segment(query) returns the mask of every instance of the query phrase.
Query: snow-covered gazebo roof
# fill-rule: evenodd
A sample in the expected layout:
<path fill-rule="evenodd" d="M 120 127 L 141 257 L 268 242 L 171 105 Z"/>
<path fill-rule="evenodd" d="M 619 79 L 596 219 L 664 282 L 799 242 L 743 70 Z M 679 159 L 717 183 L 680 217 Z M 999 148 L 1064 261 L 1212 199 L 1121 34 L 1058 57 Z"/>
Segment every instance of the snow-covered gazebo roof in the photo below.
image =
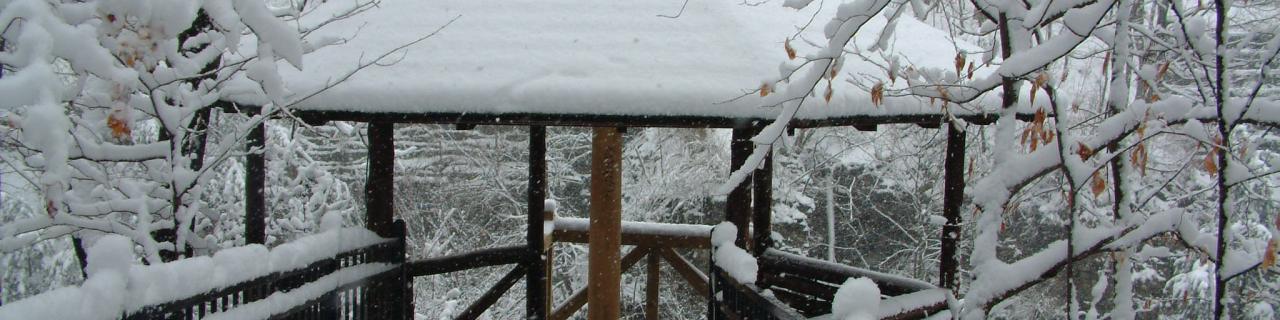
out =
<path fill-rule="evenodd" d="M 802 53 L 813 47 L 803 42 L 825 43 L 821 28 L 835 11 L 831 4 L 815 15 L 818 5 L 801 12 L 772 3 L 752 6 L 733 1 L 688 1 L 647 1 L 518 0 L 507 1 L 437 0 L 382 0 L 379 6 L 356 16 L 324 27 L 308 38 L 339 37 L 350 39 L 344 44 L 322 48 L 304 58 L 303 71 L 281 63 L 283 80 L 291 94 L 299 97 L 316 91 L 377 56 L 430 33 L 454 20 L 432 37 L 388 58 L 393 64 L 367 68 L 342 83 L 295 105 L 295 113 L 325 120 L 383 120 L 429 122 L 603 125 L 618 123 L 633 126 L 727 126 L 742 118 L 767 119 L 777 116 L 778 109 L 761 106 L 760 96 L 747 93 L 759 87 L 764 79 L 778 76 L 779 65 L 787 59 L 782 42 L 812 20 L 802 39 L 792 42 Z M 796 118 L 811 125 L 877 122 L 919 122 L 921 116 L 937 118 L 939 107 L 919 98 L 886 98 L 884 106 L 872 106 L 867 92 L 839 82 L 831 102 L 809 98 Z M 896 30 L 897 46 L 894 51 L 914 65 L 950 68 L 956 51 L 946 33 L 909 17 L 902 17 Z M 251 82 L 241 81 L 224 100 L 247 105 L 260 105 L 267 99 Z M 882 77 L 884 73 L 867 62 L 851 57 L 842 70 Z M 885 20 L 876 17 L 856 43 L 864 49 L 874 41 Z M 327 18 L 325 13 L 315 13 L 309 19 Z"/>

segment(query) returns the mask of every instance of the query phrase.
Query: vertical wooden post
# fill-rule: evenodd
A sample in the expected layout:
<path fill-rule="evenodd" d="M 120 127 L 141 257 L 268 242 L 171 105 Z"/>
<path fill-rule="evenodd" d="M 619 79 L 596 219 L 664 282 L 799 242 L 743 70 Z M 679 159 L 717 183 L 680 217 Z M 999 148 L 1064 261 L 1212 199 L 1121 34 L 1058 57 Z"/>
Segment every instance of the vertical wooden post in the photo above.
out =
<path fill-rule="evenodd" d="M 762 167 L 756 170 L 753 175 L 753 212 L 752 216 L 753 234 L 753 252 L 757 257 L 772 245 L 771 217 L 772 201 L 772 172 L 773 162 L 772 151 L 766 157 Z"/>
<path fill-rule="evenodd" d="M 749 180 L 745 180 L 726 195 L 726 221 L 732 222 L 737 228 L 737 235 L 735 243 L 738 247 L 750 250 L 749 226 L 751 211 L 751 186 Z M 753 131 L 749 123 L 744 121 L 732 128 L 731 153 L 731 164 L 730 168 L 732 172 L 743 166 L 753 150 L 753 144 L 750 140 Z"/>
<path fill-rule="evenodd" d="M 593 320 L 614 320 L 620 318 L 620 286 L 621 206 L 622 134 L 618 128 L 594 128 L 592 151 L 592 173 L 590 187 L 588 289 L 588 317 Z"/>
<path fill-rule="evenodd" d="M 530 126 L 529 131 L 527 206 L 528 210 L 527 223 L 528 268 L 526 268 L 526 319 L 546 319 L 548 311 L 547 286 L 546 262 L 550 258 L 545 255 L 544 212 L 544 202 L 546 198 L 546 163 L 545 159 L 546 149 L 546 128 L 542 126 Z"/>
<path fill-rule="evenodd" d="M 554 261 L 555 254 L 554 251 L 554 239 L 550 233 L 544 231 L 544 246 L 543 255 L 546 257 L 544 266 L 545 280 L 545 302 L 544 307 L 546 311 L 544 313 L 550 316 L 554 309 L 554 301 L 552 283 L 553 285 Z M 544 208 L 544 226 L 548 224 L 553 224 L 555 219 L 556 214 L 554 208 Z"/>
<path fill-rule="evenodd" d="M 645 319 L 651 320 L 655 320 L 659 318 L 659 312 L 660 296 L 659 298 L 660 283 L 659 254 L 656 248 L 649 248 L 647 255 L 647 273 L 646 294 Z"/>
<path fill-rule="evenodd" d="M 245 236 L 246 243 L 261 244 L 265 243 L 266 216 L 265 189 L 266 174 L 265 163 L 265 146 L 266 138 L 264 121 L 250 130 L 246 144 L 248 151 L 258 150 L 246 155 L 245 164 L 245 217 Z"/>
<path fill-rule="evenodd" d="M 370 122 L 367 129 L 368 149 L 368 168 L 365 192 L 366 208 L 366 227 L 385 237 L 390 236 L 390 224 L 392 223 L 394 203 L 394 123 L 388 122 Z"/>
<path fill-rule="evenodd" d="M 946 153 L 944 163 L 944 184 L 943 215 L 947 222 L 942 229 L 941 236 L 939 286 L 953 290 L 957 290 L 957 281 L 956 276 L 959 263 L 957 257 L 957 245 L 959 241 L 961 217 L 960 211 L 963 200 L 965 183 L 964 179 L 966 138 L 966 133 L 954 124 L 948 124 L 948 129 Z"/>
<path fill-rule="evenodd" d="M 401 303 L 397 305 L 398 310 L 397 315 L 400 319 L 409 320 L 414 319 L 415 309 L 415 298 L 413 286 L 414 278 L 408 274 L 408 268 L 401 266 L 399 279 L 400 281 L 399 294 L 391 293 L 394 286 L 389 284 L 388 289 L 390 294 L 394 294 L 393 298 L 400 299 Z M 404 220 L 398 219 L 393 222 L 392 231 L 397 238 L 399 250 L 395 252 L 396 256 L 394 257 L 393 262 L 403 265 L 407 262 L 407 226 Z"/>

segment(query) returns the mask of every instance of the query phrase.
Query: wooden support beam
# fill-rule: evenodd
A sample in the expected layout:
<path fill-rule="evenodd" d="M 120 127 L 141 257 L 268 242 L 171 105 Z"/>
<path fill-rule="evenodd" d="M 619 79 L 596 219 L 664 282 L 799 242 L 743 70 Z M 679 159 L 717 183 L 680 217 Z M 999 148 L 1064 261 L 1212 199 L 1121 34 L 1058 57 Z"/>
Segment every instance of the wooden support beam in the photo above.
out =
<path fill-rule="evenodd" d="M 658 252 L 677 272 L 700 296 L 706 298 L 709 292 L 708 277 L 686 259 L 670 248 L 659 248 Z"/>
<path fill-rule="evenodd" d="M 251 129 L 247 138 L 246 147 L 251 152 L 246 155 L 245 164 L 245 179 L 244 183 L 245 203 L 245 236 L 246 243 L 265 244 L 267 212 L 265 200 L 265 183 L 266 179 L 265 156 L 265 146 L 266 138 L 264 121 Z"/>
<path fill-rule="evenodd" d="M 549 319 L 552 320 L 562 320 L 567 319 L 581 309 L 587 302 L 588 287 L 584 286 L 584 287 L 575 292 L 570 298 L 554 309 Z"/>
<path fill-rule="evenodd" d="M 753 174 L 753 183 L 752 227 L 753 241 L 752 251 L 754 255 L 758 255 L 762 253 L 768 248 L 772 246 L 772 232 L 771 228 L 772 210 L 772 172 L 773 164 L 772 151 L 766 156 L 762 167 L 755 170 Z"/>
<path fill-rule="evenodd" d="M 394 140 L 394 122 L 374 122 L 368 124 L 367 132 L 368 146 L 368 159 L 367 178 L 365 190 L 366 222 L 366 227 L 385 237 L 390 235 L 390 227 L 394 214 L 394 153 L 395 149 Z"/>
<path fill-rule="evenodd" d="M 471 269 L 501 265 L 519 263 L 526 260 L 527 247 L 521 245 L 491 248 L 456 254 L 426 259 L 410 262 L 407 267 L 410 276 L 415 277 L 447 273 Z"/>
<path fill-rule="evenodd" d="M 918 127 L 929 129 L 933 129 L 940 128 L 941 124 L 941 122 L 928 121 L 923 121 L 925 122 L 918 122 L 916 123 Z"/>
<path fill-rule="evenodd" d="M 488 290 L 454 319 L 459 320 L 472 320 L 476 319 L 490 307 L 517 282 L 525 274 L 527 269 L 525 265 L 517 265 L 513 269 L 502 278 L 492 287 Z"/>
<path fill-rule="evenodd" d="M 527 255 L 526 296 L 526 319 L 541 319 L 547 317 L 549 299 L 546 293 L 548 289 L 547 262 L 549 258 L 545 253 L 544 216 L 544 203 L 546 199 L 546 128 L 542 126 L 531 126 L 529 130 L 528 159 L 527 214 Z"/>
<path fill-rule="evenodd" d="M 944 163 L 944 183 L 943 216 L 946 220 L 946 224 L 942 228 L 940 240 L 940 258 L 939 287 L 957 290 L 957 276 L 959 265 L 957 254 L 957 248 L 960 238 L 960 226 L 962 218 L 960 210 L 963 203 L 965 183 L 964 179 L 966 144 L 966 132 L 950 123 L 948 130 L 946 152 Z"/>
<path fill-rule="evenodd" d="M 549 319 L 554 320 L 563 320 L 568 318 L 578 311 L 588 302 L 587 295 L 591 286 L 588 284 L 577 291 L 567 300 L 556 307 L 552 313 Z M 621 269 L 625 271 L 629 269 L 647 254 L 652 254 L 651 248 L 637 247 L 627 253 L 621 260 Z"/>
<path fill-rule="evenodd" d="M 734 224 L 737 228 L 737 234 L 735 243 L 738 247 L 750 250 L 749 228 L 751 209 L 751 197 L 750 180 L 745 180 L 729 192 L 726 199 L 726 207 L 725 220 Z M 753 135 L 754 130 L 750 124 L 745 122 L 732 129 L 730 172 L 736 171 L 743 166 L 752 152 L 754 146 L 750 139 Z"/>
<path fill-rule="evenodd" d="M 655 252 L 651 252 L 647 254 L 646 287 L 645 319 L 651 320 L 655 320 L 659 318 L 659 310 L 660 298 L 659 294 L 660 288 L 660 266 L 659 262 L 660 256 Z"/>
<path fill-rule="evenodd" d="M 622 145 L 622 133 L 616 128 L 594 128 L 592 151 L 592 158 L 589 214 L 590 224 L 588 268 L 588 287 L 592 294 L 588 296 L 588 302 L 592 306 L 588 311 L 588 318 L 594 320 L 614 320 L 620 318 L 620 284 L 621 266 L 619 262 L 621 241 Z"/>

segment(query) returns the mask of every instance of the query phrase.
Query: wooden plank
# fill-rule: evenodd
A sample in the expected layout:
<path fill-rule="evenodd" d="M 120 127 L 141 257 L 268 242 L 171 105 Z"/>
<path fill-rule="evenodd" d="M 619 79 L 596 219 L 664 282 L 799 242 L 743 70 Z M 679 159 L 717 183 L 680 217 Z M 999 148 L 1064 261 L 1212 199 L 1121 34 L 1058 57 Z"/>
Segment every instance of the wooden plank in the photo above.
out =
<path fill-rule="evenodd" d="M 708 249 L 711 247 L 709 235 L 692 236 L 649 234 L 642 231 L 637 231 L 627 230 L 624 226 L 621 242 L 622 245 L 639 245 L 659 247 Z M 561 229 L 559 225 L 553 233 L 554 242 L 588 243 L 590 238 L 590 232 L 587 230 L 569 230 Z"/>
<path fill-rule="evenodd" d="M 664 247 L 657 249 L 658 253 L 670 264 L 700 296 L 707 298 L 710 291 L 707 276 L 695 267 L 687 260 L 672 249 Z"/>
<path fill-rule="evenodd" d="M 529 131 L 527 205 L 528 211 L 527 216 L 526 253 L 528 265 L 526 279 L 526 318 L 538 319 L 547 317 L 549 298 L 548 299 L 549 278 L 547 271 L 547 262 L 550 257 L 546 255 L 544 239 L 544 202 L 546 198 L 546 128 L 542 126 L 530 126 Z"/>
<path fill-rule="evenodd" d="M 621 266 L 619 262 L 621 241 L 622 150 L 622 135 L 617 128 L 595 128 L 593 133 L 590 191 L 590 225 L 588 263 L 588 287 L 592 293 L 587 298 L 592 307 L 588 311 L 588 318 L 594 320 L 614 320 L 620 318 L 620 284 Z"/>
<path fill-rule="evenodd" d="M 916 125 L 922 128 L 931 129 L 936 129 L 940 127 L 942 121 L 924 121 L 920 122 L 917 122 Z"/>
<path fill-rule="evenodd" d="M 944 164 L 944 177 L 943 216 L 947 221 L 942 228 L 940 238 L 939 286 L 953 290 L 957 290 L 957 276 L 959 265 L 957 247 L 960 239 L 962 218 L 960 210 L 963 204 L 965 183 L 964 179 L 966 144 L 966 132 L 954 125 L 948 125 L 947 143 Z"/>
<path fill-rule="evenodd" d="M 478 318 L 485 311 L 490 307 L 525 274 L 526 265 L 517 265 L 479 298 L 453 319 L 462 320 L 473 320 Z"/>
<path fill-rule="evenodd" d="M 365 191 L 366 209 L 366 224 L 368 228 L 385 237 L 389 236 L 393 216 L 394 192 L 394 122 L 375 122 L 368 124 L 367 132 L 368 144 L 368 162 L 367 179 Z"/>
<path fill-rule="evenodd" d="M 567 300 L 556 307 L 549 318 L 552 320 L 563 320 L 568 318 L 581 309 L 587 302 L 587 292 L 591 286 L 584 286 L 577 291 Z M 647 253 L 651 253 L 650 249 L 638 247 L 629 252 L 622 258 L 621 265 L 623 270 L 629 269 L 637 263 Z"/>
<path fill-rule="evenodd" d="M 777 274 L 769 272 L 761 272 L 759 275 L 761 283 L 774 287 L 778 287 L 782 288 L 822 300 L 828 301 L 832 301 L 838 289 L 836 286 L 789 274 Z"/>
<path fill-rule="evenodd" d="M 734 224 L 737 228 L 735 243 L 738 247 L 750 250 L 749 227 L 751 211 L 751 197 L 750 180 L 745 180 L 733 188 L 726 197 L 725 220 Z M 730 146 L 731 151 L 730 168 L 735 171 L 742 167 L 752 152 L 754 145 L 750 140 L 754 131 L 749 123 L 745 121 L 733 128 Z"/>
<path fill-rule="evenodd" d="M 660 288 L 660 275 L 659 262 L 660 256 L 651 251 L 647 256 L 647 268 L 646 272 L 647 278 L 646 289 L 646 295 L 645 318 L 651 320 L 655 320 L 659 318 L 659 310 L 660 298 L 659 294 Z"/>
<path fill-rule="evenodd" d="M 803 315 L 807 317 L 814 317 L 831 313 L 831 302 L 819 300 L 807 295 L 796 293 L 785 289 L 771 288 L 771 291 L 777 299 L 800 312 Z"/>
<path fill-rule="evenodd" d="M 408 263 L 409 275 L 415 277 L 446 273 L 478 268 L 517 263 L 525 261 L 526 247 L 522 245 L 488 248 L 469 252 L 419 260 Z"/>
<path fill-rule="evenodd" d="M 773 162 L 772 151 L 766 156 L 762 167 L 757 169 L 753 174 L 753 181 L 752 228 L 753 241 L 752 253 L 757 256 L 765 251 L 764 250 L 772 246 L 772 231 L 771 227 L 772 211 L 772 176 Z"/>
<path fill-rule="evenodd" d="M 245 180 L 244 185 L 246 215 L 245 220 L 245 243 L 264 244 L 266 237 L 266 218 L 265 187 L 266 175 L 264 150 L 266 139 L 265 122 L 252 127 L 247 139 L 246 146 L 249 151 L 258 150 L 258 152 L 252 152 L 246 155 L 245 165 Z"/>
<path fill-rule="evenodd" d="M 787 273 L 802 277 L 839 285 L 851 277 L 866 277 L 874 281 L 880 288 L 882 294 L 892 296 L 928 289 L 934 289 L 938 287 L 926 282 L 848 266 L 821 260 L 809 258 L 776 250 L 771 248 L 758 258 L 761 270 L 770 273 Z"/>

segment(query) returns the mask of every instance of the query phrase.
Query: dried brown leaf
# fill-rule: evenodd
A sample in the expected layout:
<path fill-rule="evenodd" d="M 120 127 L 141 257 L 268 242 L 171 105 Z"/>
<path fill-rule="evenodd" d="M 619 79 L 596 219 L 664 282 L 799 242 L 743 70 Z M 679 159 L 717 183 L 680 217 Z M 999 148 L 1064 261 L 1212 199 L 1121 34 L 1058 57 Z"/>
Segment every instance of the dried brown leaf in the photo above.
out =
<path fill-rule="evenodd" d="M 833 90 L 832 83 L 829 79 L 828 83 L 826 93 L 825 91 L 824 98 L 825 100 L 828 104 L 831 100 L 833 95 Z"/>
<path fill-rule="evenodd" d="M 1274 238 L 1269 241 L 1260 266 L 1261 269 L 1268 269 L 1276 265 L 1277 255 L 1277 249 L 1280 249 L 1280 240 Z"/>
<path fill-rule="evenodd" d="M 877 107 L 881 105 L 883 99 L 883 95 L 884 87 L 883 82 L 877 82 L 877 84 L 872 88 L 871 93 L 871 98 L 873 105 L 877 106 Z"/>
<path fill-rule="evenodd" d="M 1212 176 L 1216 176 L 1218 171 L 1218 167 L 1216 157 L 1216 152 L 1208 152 L 1206 156 L 1203 161 L 1203 168 Z"/>
<path fill-rule="evenodd" d="M 796 50 L 790 45 L 790 39 L 787 39 L 784 43 L 784 49 L 789 59 L 794 60 L 797 56 Z"/>
<path fill-rule="evenodd" d="M 125 120 L 122 112 L 112 112 L 107 119 L 107 125 L 113 138 L 121 140 L 126 139 L 131 136 L 131 129 L 127 120 Z"/>
<path fill-rule="evenodd" d="M 1095 198 L 1101 195 L 1106 189 L 1106 181 L 1104 177 L 1096 172 L 1092 175 L 1091 187 L 1090 189 L 1093 194 Z"/>
<path fill-rule="evenodd" d="M 1082 161 L 1086 161 L 1091 158 L 1094 153 L 1092 149 L 1088 146 L 1082 142 L 1078 142 L 1078 151 L 1077 153 Z"/>

